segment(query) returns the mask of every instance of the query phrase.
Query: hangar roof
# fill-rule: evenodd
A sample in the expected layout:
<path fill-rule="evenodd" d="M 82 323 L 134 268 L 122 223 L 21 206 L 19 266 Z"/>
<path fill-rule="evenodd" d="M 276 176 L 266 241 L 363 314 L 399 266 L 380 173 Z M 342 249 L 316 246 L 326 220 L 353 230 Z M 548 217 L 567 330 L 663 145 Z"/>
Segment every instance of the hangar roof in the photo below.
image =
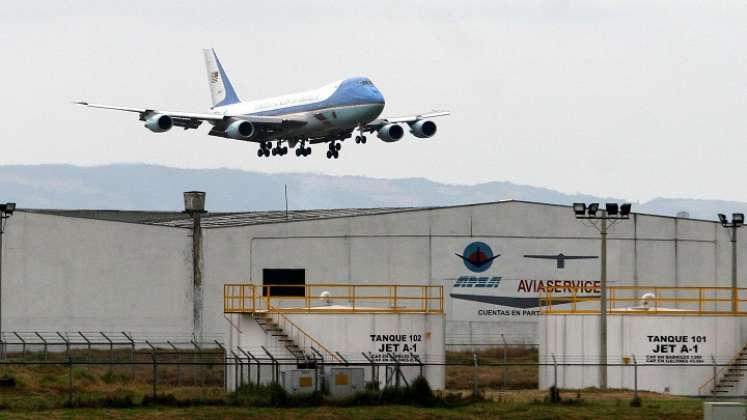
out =
<path fill-rule="evenodd" d="M 347 217 L 394 213 L 405 211 L 428 209 L 432 207 L 400 207 L 396 208 L 365 208 L 343 209 L 301 210 L 287 212 L 283 211 L 266 211 L 228 214 L 207 214 L 201 222 L 203 228 L 233 227 L 277 223 Z M 150 222 L 149 224 L 165 226 L 188 228 L 192 228 L 192 219 L 183 216 L 180 220 Z"/>
<path fill-rule="evenodd" d="M 520 203 L 552 207 L 571 207 L 567 205 L 509 199 L 500 201 L 442 206 L 404 207 L 361 208 L 303 210 L 281 211 L 227 212 L 209 212 L 204 214 L 202 220 L 202 228 L 210 228 L 234 227 L 278 223 L 329 219 L 336 218 L 386 214 L 427 210 L 478 206 L 515 203 Z M 144 224 L 159 226 L 182 228 L 192 228 L 192 218 L 183 212 L 153 211 L 109 210 L 68 210 L 46 209 L 18 209 L 20 211 L 53 215 L 58 216 Z M 677 219 L 671 216 L 635 213 L 641 215 L 671 219 Z M 693 221 L 716 222 L 712 220 L 685 218 Z"/>

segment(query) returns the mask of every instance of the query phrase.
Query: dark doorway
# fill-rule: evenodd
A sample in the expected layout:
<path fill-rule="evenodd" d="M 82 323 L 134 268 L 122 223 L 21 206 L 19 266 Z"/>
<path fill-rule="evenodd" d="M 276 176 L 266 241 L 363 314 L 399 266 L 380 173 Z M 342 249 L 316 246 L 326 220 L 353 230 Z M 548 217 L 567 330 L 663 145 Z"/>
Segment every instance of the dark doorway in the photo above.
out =
<path fill-rule="evenodd" d="M 270 286 L 270 296 L 305 296 L 305 269 L 263 269 L 263 286 Z M 268 287 L 263 287 L 263 296 L 267 295 Z M 271 287 L 273 286 L 285 286 L 283 287 Z M 288 286 L 300 286 L 298 287 L 286 287 Z"/>

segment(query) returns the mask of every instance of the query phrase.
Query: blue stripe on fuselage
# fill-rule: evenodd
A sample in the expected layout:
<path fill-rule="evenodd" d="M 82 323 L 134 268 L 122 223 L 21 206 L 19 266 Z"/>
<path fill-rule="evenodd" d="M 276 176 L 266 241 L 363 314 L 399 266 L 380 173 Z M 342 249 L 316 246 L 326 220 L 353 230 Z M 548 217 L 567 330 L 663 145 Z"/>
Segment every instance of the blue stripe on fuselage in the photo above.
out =
<path fill-rule="evenodd" d="M 333 94 L 328 98 L 322 101 L 309 104 L 299 105 L 247 114 L 257 116 L 275 116 L 305 112 L 334 107 L 371 104 L 379 104 L 383 105 L 385 101 L 383 96 L 375 86 L 365 77 L 357 77 L 344 80 Z"/>

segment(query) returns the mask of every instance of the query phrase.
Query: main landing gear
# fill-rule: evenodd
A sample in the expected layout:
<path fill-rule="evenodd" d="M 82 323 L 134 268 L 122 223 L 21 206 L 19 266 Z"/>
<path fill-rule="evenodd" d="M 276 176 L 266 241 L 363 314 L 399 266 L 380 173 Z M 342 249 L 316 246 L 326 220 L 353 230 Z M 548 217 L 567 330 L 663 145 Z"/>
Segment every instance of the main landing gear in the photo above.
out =
<path fill-rule="evenodd" d="M 270 151 L 271 143 L 267 142 L 261 142 L 260 147 L 257 151 L 257 156 L 260 157 L 269 157 L 270 155 Z M 273 155 L 275 154 L 274 152 Z"/>
<path fill-rule="evenodd" d="M 355 137 L 355 142 L 358 144 L 365 144 L 366 142 L 366 136 L 364 135 L 360 135 Z"/>
<path fill-rule="evenodd" d="M 297 147 L 295 152 L 297 157 L 305 157 L 311 154 L 312 149 L 310 147 L 306 147 L 304 143 L 300 143 L 302 144 L 298 147 Z"/>
<path fill-rule="evenodd" d="M 326 154 L 328 159 L 335 158 L 336 160 L 339 156 L 339 152 L 341 149 L 341 144 L 333 141 L 329 143 L 329 149 Z"/>
<path fill-rule="evenodd" d="M 284 155 L 288 153 L 288 148 L 284 146 L 281 146 L 281 141 L 277 141 L 277 146 L 273 147 L 271 142 L 265 142 L 261 143 L 260 147 L 257 152 L 257 157 L 269 157 L 271 153 L 273 156 L 280 156 Z"/>

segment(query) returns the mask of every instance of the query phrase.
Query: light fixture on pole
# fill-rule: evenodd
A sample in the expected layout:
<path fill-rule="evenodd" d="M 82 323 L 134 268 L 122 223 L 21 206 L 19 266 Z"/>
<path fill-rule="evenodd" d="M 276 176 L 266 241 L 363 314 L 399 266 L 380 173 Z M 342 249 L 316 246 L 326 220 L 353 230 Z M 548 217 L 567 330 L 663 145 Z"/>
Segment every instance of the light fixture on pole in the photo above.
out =
<path fill-rule="evenodd" d="M 719 221 L 724 228 L 728 228 L 732 230 L 731 238 L 732 248 L 732 254 L 731 297 L 731 308 L 733 313 L 738 312 L 738 294 L 737 289 L 738 285 L 737 278 L 737 230 L 744 225 L 744 213 L 732 213 L 732 222 L 729 222 L 727 217 L 725 214 L 719 213 L 718 215 Z"/>
<path fill-rule="evenodd" d="M 0 358 L 4 360 L 5 356 L 5 351 L 2 331 L 2 253 L 3 247 L 2 242 L 3 236 L 7 222 L 7 220 L 14 212 L 16 208 L 16 203 L 12 202 L 7 202 L 9 203 L 0 204 Z"/>
<path fill-rule="evenodd" d="M 590 220 L 595 228 L 600 232 L 601 238 L 601 251 L 600 262 L 601 262 L 600 289 L 600 388 L 607 389 L 607 268 L 607 233 L 609 228 L 620 220 L 625 220 L 629 219 L 632 205 L 628 203 L 618 205 L 617 203 L 607 203 L 601 211 L 599 203 L 574 203 L 572 207 L 575 215 L 576 219 L 586 220 Z M 608 224 L 609 219 L 613 222 Z"/>

